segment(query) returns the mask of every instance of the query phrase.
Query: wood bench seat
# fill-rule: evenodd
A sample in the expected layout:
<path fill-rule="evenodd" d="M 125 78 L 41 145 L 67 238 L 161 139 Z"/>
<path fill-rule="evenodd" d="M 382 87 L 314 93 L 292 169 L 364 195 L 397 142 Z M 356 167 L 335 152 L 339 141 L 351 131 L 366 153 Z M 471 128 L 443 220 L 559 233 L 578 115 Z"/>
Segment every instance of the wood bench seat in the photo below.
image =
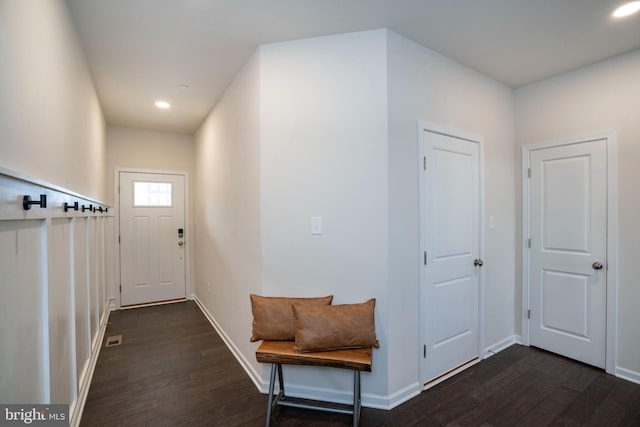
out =
<path fill-rule="evenodd" d="M 267 412 L 266 427 L 270 426 L 272 413 L 277 406 L 287 406 L 341 413 L 353 415 L 353 427 L 358 426 L 361 409 L 361 399 L 360 372 L 371 372 L 372 362 L 372 351 L 370 347 L 365 348 L 303 353 L 294 351 L 294 341 L 263 341 L 256 351 L 256 358 L 259 363 L 272 363 L 269 387 L 269 395 Z M 286 400 L 282 368 L 284 364 L 335 368 L 351 370 L 354 372 L 354 381 L 353 404 L 349 410 L 326 406 L 322 402 L 312 403 L 302 403 Z M 278 376 L 279 391 L 277 395 L 274 393 L 276 377 L 276 371 Z"/>
<path fill-rule="evenodd" d="M 263 341 L 256 351 L 256 357 L 258 362 L 263 363 L 275 363 L 295 365 L 300 365 L 321 366 L 371 372 L 372 358 L 372 351 L 370 347 L 365 348 L 302 353 L 294 351 L 294 341 Z"/>

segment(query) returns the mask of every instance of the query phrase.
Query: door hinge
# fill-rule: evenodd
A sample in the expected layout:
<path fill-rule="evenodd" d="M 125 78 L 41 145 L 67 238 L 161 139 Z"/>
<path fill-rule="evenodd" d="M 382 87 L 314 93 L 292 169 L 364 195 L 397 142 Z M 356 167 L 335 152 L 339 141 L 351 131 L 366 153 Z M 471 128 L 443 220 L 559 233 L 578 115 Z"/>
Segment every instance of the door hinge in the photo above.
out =
<path fill-rule="evenodd" d="M 427 169 L 427 159 L 425 155 L 423 158 L 423 170 L 426 171 Z"/>
<path fill-rule="evenodd" d="M 527 319 L 530 319 L 531 317 L 531 311 L 529 308 L 527 311 Z"/>
<path fill-rule="evenodd" d="M 119 286 L 119 291 L 121 294 L 122 288 L 121 283 Z"/>
<path fill-rule="evenodd" d="M 423 260 L 425 267 L 427 264 L 427 251 L 424 251 L 424 262 Z"/>
<path fill-rule="evenodd" d="M 426 358 L 426 354 L 427 350 L 426 348 L 426 344 L 424 345 L 423 346 L 423 358 Z"/>
<path fill-rule="evenodd" d="M 528 178 L 531 178 L 531 168 L 528 168 Z"/>
<path fill-rule="evenodd" d="M 121 241 L 121 237 L 119 234 L 118 238 L 118 242 L 120 245 Z"/>
<path fill-rule="evenodd" d="M 531 238 L 529 238 L 527 243 L 527 247 L 530 248 L 531 248 Z"/>

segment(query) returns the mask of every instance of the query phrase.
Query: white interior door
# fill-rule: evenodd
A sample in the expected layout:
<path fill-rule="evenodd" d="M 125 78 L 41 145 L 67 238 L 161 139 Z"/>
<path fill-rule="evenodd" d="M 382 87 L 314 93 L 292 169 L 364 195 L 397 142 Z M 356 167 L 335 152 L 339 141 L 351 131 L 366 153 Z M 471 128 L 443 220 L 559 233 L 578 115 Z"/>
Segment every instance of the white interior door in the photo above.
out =
<path fill-rule="evenodd" d="M 606 332 L 607 210 L 607 148 L 605 139 L 530 151 L 530 229 L 531 237 L 530 260 L 530 320 L 529 324 L 530 344 L 598 367 L 605 367 Z"/>
<path fill-rule="evenodd" d="M 121 305 L 124 306 L 186 298 L 185 262 L 185 192 L 183 175 L 144 173 L 120 172 L 120 257 L 121 279 Z"/>
<path fill-rule="evenodd" d="M 423 131 L 422 150 L 425 156 L 422 186 L 423 244 L 424 248 L 422 293 L 423 332 L 425 342 L 424 353 L 423 385 L 434 380 L 479 357 L 479 287 L 481 262 L 480 257 L 480 186 L 479 143 L 464 139 Z"/>

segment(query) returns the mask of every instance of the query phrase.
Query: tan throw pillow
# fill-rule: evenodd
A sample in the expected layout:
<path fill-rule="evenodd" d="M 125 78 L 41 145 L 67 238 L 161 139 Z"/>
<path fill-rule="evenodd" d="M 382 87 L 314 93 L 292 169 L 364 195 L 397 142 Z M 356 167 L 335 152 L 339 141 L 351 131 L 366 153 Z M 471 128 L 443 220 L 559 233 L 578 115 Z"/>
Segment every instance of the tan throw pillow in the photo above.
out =
<path fill-rule="evenodd" d="M 293 308 L 294 303 L 303 306 L 323 306 L 330 305 L 334 295 L 324 297 L 308 298 L 266 297 L 251 294 L 250 297 L 253 316 L 252 333 L 250 341 L 266 340 L 287 341 L 293 341 L 295 337 L 295 328 Z"/>
<path fill-rule="evenodd" d="M 310 306 L 294 305 L 295 325 L 295 345 L 294 350 L 301 352 L 370 347 L 379 347 L 375 331 L 374 311 L 375 299 L 371 299 L 364 303 L 358 304 L 349 304 L 326 306 Z"/>

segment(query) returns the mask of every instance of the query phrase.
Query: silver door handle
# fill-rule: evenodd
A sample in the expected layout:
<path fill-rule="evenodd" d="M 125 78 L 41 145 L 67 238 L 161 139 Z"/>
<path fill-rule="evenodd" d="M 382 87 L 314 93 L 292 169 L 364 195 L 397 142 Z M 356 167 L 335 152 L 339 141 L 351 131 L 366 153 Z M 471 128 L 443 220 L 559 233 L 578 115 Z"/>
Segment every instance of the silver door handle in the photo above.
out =
<path fill-rule="evenodd" d="M 592 264 L 592 268 L 595 270 L 599 270 L 603 268 L 603 264 L 599 262 L 595 262 Z"/>
<path fill-rule="evenodd" d="M 479 259 L 475 259 L 474 262 L 474 266 L 478 266 L 482 267 L 483 265 L 483 260 Z"/>
<path fill-rule="evenodd" d="M 184 242 L 183 241 L 179 241 L 178 244 L 179 246 L 183 246 L 184 244 Z"/>

